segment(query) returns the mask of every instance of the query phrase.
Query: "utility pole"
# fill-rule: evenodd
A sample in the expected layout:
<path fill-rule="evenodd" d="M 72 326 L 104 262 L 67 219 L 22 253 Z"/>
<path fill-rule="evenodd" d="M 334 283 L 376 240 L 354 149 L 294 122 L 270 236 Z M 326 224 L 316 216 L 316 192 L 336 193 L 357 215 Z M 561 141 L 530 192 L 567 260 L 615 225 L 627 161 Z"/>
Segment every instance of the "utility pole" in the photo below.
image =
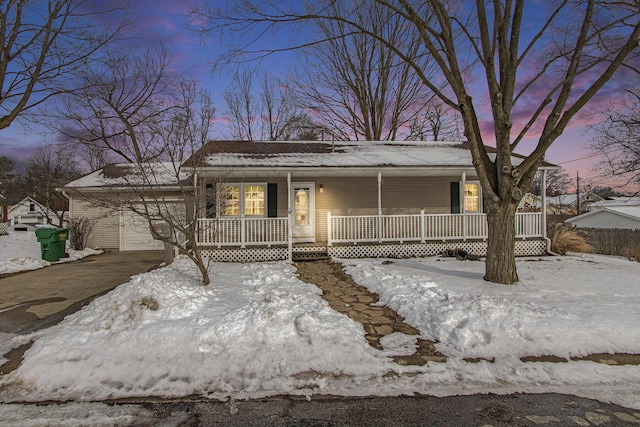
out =
<path fill-rule="evenodd" d="M 580 215 L 580 184 L 579 173 L 580 172 L 576 171 L 576 190 L 577 202 L 576 200 L 577 208 L 577 214 Z"/>

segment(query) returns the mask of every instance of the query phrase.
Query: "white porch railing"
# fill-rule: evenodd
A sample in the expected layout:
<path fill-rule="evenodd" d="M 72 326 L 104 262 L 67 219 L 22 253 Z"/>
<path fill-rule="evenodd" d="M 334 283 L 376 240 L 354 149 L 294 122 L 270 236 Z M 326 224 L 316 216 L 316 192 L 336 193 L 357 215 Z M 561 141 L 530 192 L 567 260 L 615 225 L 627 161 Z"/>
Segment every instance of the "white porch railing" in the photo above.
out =
<path fill-rule="evenodd" d="M 402 215 L 333 216 L 328 212 L 328 245 L 335 243 L 354 243 L 400 241 L 398 242 L 437 240 L 445 241 L 450 240 L 487 239 L 487 223 L 485 214 L 426 214 L 422 210 L 420 214 Z M 515 222 L 517 238 L 543 237 L 542 213 L 517 213 Z"/>
<path fill-rule="evenodd" d="M 485 214 L 425 214 L 423 210 L 420 214 L 410 215 L 391 215 L 337 216 L 327 215 L 327 243 L 330 247 L 333 243 L 398 242 L 414 242 L 483 239 L 487 239 L 487 223 Z M 198 219 L 198 243 L 205 246 L 239 246 L 243 248 L 249 246 L 288 245 L 288 218 L 283 218 L 226 218 L 214 219 L 204 218 Z M 541 213 L 517 213 L 515 221 L 517 238 L 543 237 L 543 219 Z"/>
<path fill-rule="evenodd" d="M 208 218 L 202 218 L 198 219 L 198 243 L 202 245 L 221 246 L 239 246 L 243 248 L 247 246 L 256 246 L 260 245 L 269 246 L 276 244 L 288 244 L 288 218 L 243 218 L 222 218 L 218 219 Z"/>

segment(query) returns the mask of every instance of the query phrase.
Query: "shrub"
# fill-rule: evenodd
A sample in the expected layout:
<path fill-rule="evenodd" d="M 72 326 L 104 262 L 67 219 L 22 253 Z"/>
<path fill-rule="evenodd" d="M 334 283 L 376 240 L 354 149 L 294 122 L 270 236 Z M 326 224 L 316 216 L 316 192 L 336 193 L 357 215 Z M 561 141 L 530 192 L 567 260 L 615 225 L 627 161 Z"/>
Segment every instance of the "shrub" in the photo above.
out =
<path fill-rule="evenodd" d="M 594 248 L 589 244 L 585 236 L 573 227 L 568 226 L 561 224 L 554 225 L 550 236 L 551 242 L 551 250 L 557 254 L 564 255 L 568 252 L 593 252 Z"/>
<path fill-rule="evenodd" d="M 628 250 L 627 256 L 630 260 L 634 260 L 640 262 L 640 245 L 637 245 L 637 244 Z"/>
<path fill-rule="evenodd" d="M 88 238 L 91 233 L 93 227 L 94 221 L 91 220 L 85 217 L 80 217 L 76 218 L 72 218 L 69 220 L 70 234 L 70 243 L 71 247 L 75 250 L 81 250 L 85 249 L 87 244 Z"/>

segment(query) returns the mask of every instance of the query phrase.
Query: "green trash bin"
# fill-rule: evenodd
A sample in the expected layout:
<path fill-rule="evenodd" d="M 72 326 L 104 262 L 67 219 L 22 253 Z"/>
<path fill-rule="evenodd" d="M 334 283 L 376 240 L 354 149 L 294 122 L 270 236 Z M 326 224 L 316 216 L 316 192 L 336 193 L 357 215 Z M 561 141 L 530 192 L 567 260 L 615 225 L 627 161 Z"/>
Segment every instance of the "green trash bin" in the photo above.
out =
<path fill-rule="evenodd" d="M 58 261 L 65 256 L 66 243 L 69 233 L 69 228 L 38 228 L 35 232 L 37 239 L 41 246 L 41 253 L 42 259 L 50 262 L 54 262 Z"/>

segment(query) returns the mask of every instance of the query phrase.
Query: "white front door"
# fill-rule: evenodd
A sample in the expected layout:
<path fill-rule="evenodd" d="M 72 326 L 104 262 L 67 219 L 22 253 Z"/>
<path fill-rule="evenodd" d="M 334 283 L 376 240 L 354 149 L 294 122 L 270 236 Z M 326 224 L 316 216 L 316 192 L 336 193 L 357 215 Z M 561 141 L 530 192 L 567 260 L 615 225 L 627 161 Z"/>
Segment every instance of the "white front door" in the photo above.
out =
<path fill-rule="evenodd" d="M 294 243 L 307 243 L 315 241 L 315 183 L 291 183 L 292 219 L 292 235 Z"/>

